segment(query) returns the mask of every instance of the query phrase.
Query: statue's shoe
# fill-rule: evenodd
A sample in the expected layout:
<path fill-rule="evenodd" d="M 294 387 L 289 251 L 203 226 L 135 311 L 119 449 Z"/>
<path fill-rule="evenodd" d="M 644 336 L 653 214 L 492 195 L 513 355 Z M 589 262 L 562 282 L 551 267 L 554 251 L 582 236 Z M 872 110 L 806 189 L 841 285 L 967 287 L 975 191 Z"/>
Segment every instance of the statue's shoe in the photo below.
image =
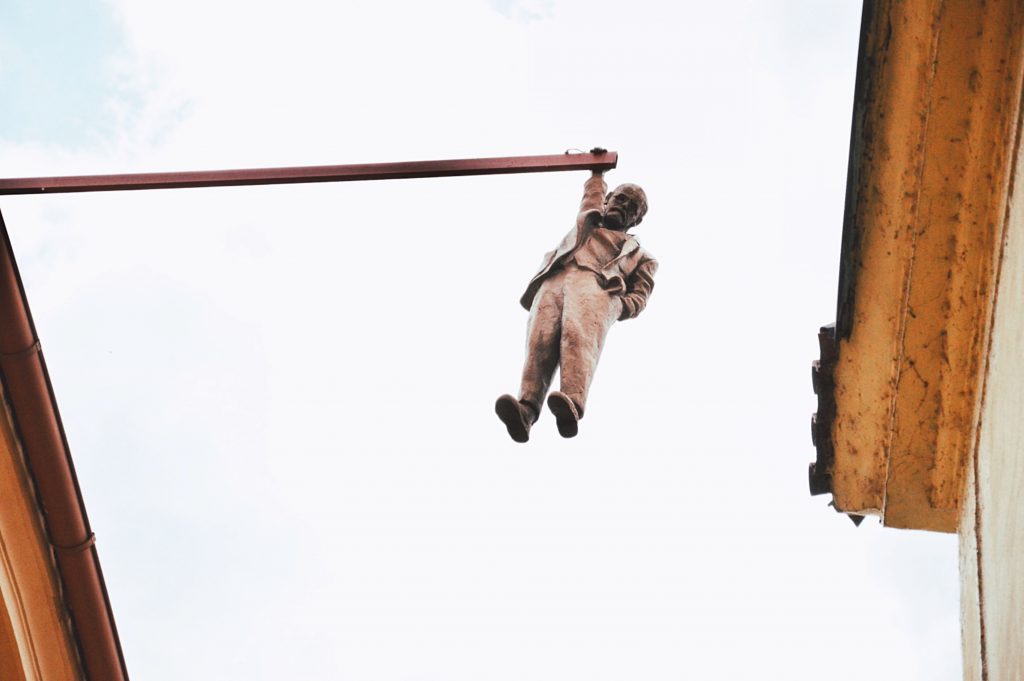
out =
<path fill-rule="evenodd" d="M 499 418 L 505 425 L 510 436 L 515 442 L 524 443 L 529 440 L 529 432 L 534 420 L 532 411 L 511 395 L 505 394 L 498 398 L 495 404 L 495 411 Z"/>
<path fill-rule="evenodd" d="M 560 391 L 553 391 L 549 396 L 547 400 L 547 405 L 556 418 L 557 426 L 559 434 L 565 438 L 570 438 L 578 435 L 578 426 L 579 416 L 575 405 L 569 397 Z"/>

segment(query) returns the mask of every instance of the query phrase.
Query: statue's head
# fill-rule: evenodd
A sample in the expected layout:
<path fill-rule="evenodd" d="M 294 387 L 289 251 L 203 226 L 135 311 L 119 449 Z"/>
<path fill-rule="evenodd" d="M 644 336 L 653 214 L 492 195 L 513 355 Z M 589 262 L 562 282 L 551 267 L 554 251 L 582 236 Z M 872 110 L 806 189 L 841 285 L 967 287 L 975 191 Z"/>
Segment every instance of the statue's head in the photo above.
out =
<path fill-rule="evenodd" d="M 603 221 L 606 227 L 619 230 L 625 230 L 635 226 L 641 222 L 648 209 L 646 194 L 638 185 L 626 183 L 618 186 L 607 195 L 604 206 L 604 217 Z"/>

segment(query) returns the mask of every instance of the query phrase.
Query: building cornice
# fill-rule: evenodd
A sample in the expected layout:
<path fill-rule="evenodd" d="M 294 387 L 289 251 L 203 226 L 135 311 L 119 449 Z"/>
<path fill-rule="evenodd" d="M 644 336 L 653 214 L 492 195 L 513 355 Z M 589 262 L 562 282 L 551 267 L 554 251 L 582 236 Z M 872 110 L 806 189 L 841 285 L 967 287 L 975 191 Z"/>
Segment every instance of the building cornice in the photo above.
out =
<path fill-rule="evenodd" d="M 834 405 L 834 414 L 819 414 L 814 430 L 820 457 L 812 470 L 812 492 L 832 491 L 836 508 L 851 514 L 880 516 L 886 526 L 956 532 L 963 491 L 964 467 L 973 452 L 1007 200 L 1018 137 L 1024 38 L 1024 6 L 1015 0 L 927 0 L 908 2 L 867 0 L 864 5 L 843 235 L 837 317 L 826 397 L 819 402 Z"/>

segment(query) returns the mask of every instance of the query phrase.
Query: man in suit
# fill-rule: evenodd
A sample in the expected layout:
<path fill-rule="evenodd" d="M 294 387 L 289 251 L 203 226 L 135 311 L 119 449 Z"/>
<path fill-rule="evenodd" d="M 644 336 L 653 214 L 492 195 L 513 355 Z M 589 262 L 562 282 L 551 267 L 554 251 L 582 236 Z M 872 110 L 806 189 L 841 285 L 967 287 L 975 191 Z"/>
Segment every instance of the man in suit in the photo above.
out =
<path fill-rule="evenodd" d="M 586 182 L 576 224 L 555 250 L 547 253 L 537 274 L 532 278 L 520 302 L 529 312 L 527 348 L 519 399 L 507 394 L 498 398 L 494 409 L 515 442 L 528 442 L 530 427 L 536 422 L 556 368 L 560 371 L 560 389 L 546 398 L 549 409 L 555 416 L 559 433 L 566 438 L 577 435 L 579 419 L 583 418 L 587 394 L 607 331 L 615 321 L 635 318 L 645 307 L 653 286 L 657 263 L 627 230 L 640 223 L 647 210 L 647 198 L 640 186 L 624 183 L 608 194 L 602 171 L 595 171 Z"/>

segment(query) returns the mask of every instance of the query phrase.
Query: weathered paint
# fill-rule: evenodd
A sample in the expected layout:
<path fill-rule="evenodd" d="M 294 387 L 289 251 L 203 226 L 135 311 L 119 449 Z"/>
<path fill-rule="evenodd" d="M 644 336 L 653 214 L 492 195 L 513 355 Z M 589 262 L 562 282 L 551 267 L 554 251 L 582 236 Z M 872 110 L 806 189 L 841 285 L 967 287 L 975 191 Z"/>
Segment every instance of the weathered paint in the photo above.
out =
<path fill-rule="evenodd" d="M 881 515 L 887 526 L 955 532 L 963 487 L 963 471 L 972 449 L 993 298 L 993 282 L 1005 211 L 1010 161 L 1021 91 L 1023 6 L 1014 0 L 926 0 L 907 2 L 867 2 L 861 48 L 844 245 L 839 331 L 839 359 L 834 372 L 836 415 L 831 431 L 835 455 L 832 478 L 836 507 L 846 512 Z"/>

